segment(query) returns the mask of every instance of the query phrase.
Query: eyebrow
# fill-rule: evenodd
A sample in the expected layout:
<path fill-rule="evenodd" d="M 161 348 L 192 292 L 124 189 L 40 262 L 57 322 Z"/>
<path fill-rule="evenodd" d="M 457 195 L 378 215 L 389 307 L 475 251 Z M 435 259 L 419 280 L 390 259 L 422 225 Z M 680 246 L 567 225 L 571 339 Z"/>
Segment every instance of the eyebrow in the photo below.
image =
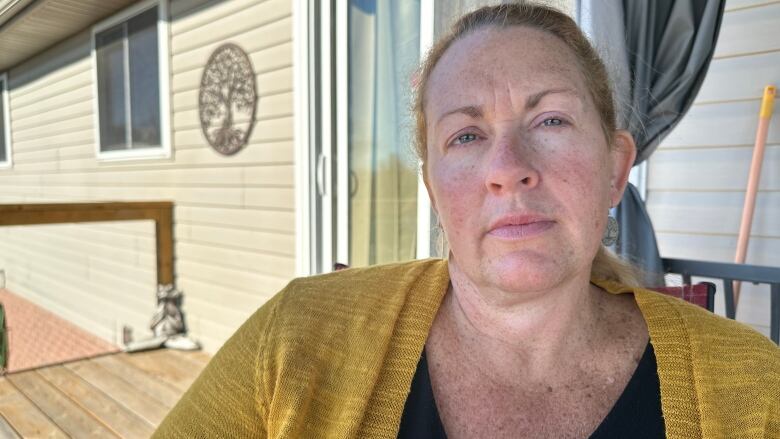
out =
<path fill-rule="evenodd" d="M 549 89 L 538 92 L 529 96 L 526 101 L 525 110 L 531 110 L 537 106 L 545 96 L 552 94 L 568 94 L 580 99 L 580 95 L 574 89 L 568 88 L 557 88 L 555 89 Z M 463 114 L 474 119 L 482 118 L 484 114 L 481 106 L 468 105 L 451 110 L 446 112 L 439 117 L 437 124 L 441 122 L 444 118 L 453 114 Z"/>
<path fill-rule="evenodd" d="M 530 96 L 527 98 L 525 109 L 528 110 L 532 109 L 537 106 L 542 99 L 546 96 L 552 94 L 568 94 L 580 99 L 580 95 L 574 89 L 568 88 L 558 88 L 556 89 L 549 89 L 541 91 Z"/>
<path fill-rule="evenodd" d="M 446 112 L 439 117 L 437 124 L 441 122 L 445 118 L 453 114 L 464 114 L 474 119 L 482 118 L 483 114 L 482 107 L 478 106 L 469 105 L 469 106 L 460 107 Z"/>

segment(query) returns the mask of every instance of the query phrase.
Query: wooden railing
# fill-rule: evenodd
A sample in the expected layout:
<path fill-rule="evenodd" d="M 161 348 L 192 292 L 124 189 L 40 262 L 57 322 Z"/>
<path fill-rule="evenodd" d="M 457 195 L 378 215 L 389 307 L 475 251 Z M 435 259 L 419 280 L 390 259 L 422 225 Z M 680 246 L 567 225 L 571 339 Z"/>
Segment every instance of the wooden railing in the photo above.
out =
<path fill-rule="evenodd" d="M 0 204 L 0 226 L 55 224 L 139 220 L 153 220 L 155 224 L 157 283 L 157 304 L 151 327 L 154 335 L 151 339 L 134 342 L 129 335 L 124 338 L 125 350 L 130 351 L 150 349 L 162 346 L 190 350 L 199 348 L 199 344 L 186 336 L 186 329 L 181 309 L 182 293 L 174 286 L 173 243 L 173 202 L 95 202 L 89 203 L 36 204 Z"/>
<path fill-rule="evenodd" d="M 49 224 L 136 220 L 153 220 L 155 224 L 157 281 L 158 285 L 169 285 L 174 283 L 173 250 L 173 202 L 96 202 L 92 203 L 19 204 L 0 204 L 0 226 L 32 225 Z"/>

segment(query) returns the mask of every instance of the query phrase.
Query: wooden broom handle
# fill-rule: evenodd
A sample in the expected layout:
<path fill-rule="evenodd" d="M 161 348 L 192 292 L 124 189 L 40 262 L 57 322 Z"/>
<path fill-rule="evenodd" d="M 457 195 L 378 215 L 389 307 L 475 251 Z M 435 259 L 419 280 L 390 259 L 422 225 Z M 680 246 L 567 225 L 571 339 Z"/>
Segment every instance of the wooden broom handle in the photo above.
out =
<path fill-rule="evenodd" d="M 745 262 L 748 244 L 751 230 L 756 198 L 760 180 L 760 176 L 769 124 L 773 110 L 776 88 L 770 85 L 765 87 L 759 115 L 759 120 L 747 187 L 738 239 L 735 262 L 741 264 Z M 740 282 L 734 282 L 734 305 L 737 306 L 740 292 Z"/>

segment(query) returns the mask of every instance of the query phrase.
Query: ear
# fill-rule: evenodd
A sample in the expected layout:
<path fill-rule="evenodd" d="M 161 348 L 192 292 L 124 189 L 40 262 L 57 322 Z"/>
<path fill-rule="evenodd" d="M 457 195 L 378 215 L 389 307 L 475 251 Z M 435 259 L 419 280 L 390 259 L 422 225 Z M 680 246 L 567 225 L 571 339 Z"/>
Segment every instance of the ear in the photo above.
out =
<path fill-rule="evenodd" d="M 611 152 L 612 156 L 611 190 L 610 194 L 612 206 L 617 205 L 621 200 L 628 181 L 629 174 L 634 162 L 636 155 L 636 146 L 633 137 L 630 132 L 623 130 L 617 130 L 614 135 L 614 144 Z"/>

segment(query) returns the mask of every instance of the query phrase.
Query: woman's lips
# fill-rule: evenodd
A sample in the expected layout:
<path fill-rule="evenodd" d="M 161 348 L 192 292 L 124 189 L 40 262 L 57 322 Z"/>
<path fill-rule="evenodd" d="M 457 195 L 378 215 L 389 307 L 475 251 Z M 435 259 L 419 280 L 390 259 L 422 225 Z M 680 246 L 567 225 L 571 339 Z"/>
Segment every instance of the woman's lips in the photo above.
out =
<path fill-rule="evenodd" d="M 544 220 L 521 224 L 507 224 L 496 227 L 490 230 L 488 234 L 499 238 L 512 239 L 526 238 L 538 235 L 553 227 L 555 223 L 554 221 Z"/>

